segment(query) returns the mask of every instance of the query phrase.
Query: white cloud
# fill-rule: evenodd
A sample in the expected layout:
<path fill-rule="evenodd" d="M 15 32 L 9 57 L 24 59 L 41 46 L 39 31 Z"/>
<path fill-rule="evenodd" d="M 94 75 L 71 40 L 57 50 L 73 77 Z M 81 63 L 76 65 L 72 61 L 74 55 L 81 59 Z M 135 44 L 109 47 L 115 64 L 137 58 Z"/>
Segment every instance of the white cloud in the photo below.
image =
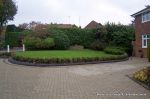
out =
<path fill-rule="evenodd" d="M 52 23 L 50 22 L 59 23 L 69 23 L 69 22 L 73 24 L 79 25 L 79 24 L 83 27 L 88 24 L 91 20 L 94 20 L 99 22 L 103 24 L 109 21 L 112 22 L 118 23 L 119 22 L 123 24 L 128 24 L 130 23 L 132 18 L 131 19 L 130 15 L 137 11 L 142 9 L 146 4 L 150 3 L 150 1 L 136 0 L 16 0 L 18 7 L 18 13 L 15 17 L 15 20 L 9 23 L 13 23 L 17 24 L 25 22 L 29 22 L 33 20 L 36 21 L 40 21 L 43 23 Z M 79 19 L 80 16 L 80 21 Z M 69 17 L 70 15 L 70 19 Z"/>

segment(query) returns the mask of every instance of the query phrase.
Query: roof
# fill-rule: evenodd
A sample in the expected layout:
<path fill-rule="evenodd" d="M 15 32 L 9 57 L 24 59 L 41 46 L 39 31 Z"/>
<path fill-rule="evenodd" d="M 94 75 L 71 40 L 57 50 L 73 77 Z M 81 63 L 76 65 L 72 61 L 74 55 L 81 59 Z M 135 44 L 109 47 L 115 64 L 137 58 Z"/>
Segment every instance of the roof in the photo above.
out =
<path fill-rule="evenodd" d="M 70 24 L 56 24 L 55 26 L 58 28 L 73 28 L 74 25 Z"/>
<path fill-rule="evenodd" d="M 93 20 L 94 21 L 92 21 L 84 28 L 89 29 L 94 29 L 98 28 L 102 26 L 102 24 L 97 22 Z"/>
<path fill-rule="evenodd" d="M 130 16 L 135 17 L 146 12 L 149 12 L 150 10 L 150 6 L 148 6 L 150 5 L 146 6 L 146 8 L 133 14 Z"/>

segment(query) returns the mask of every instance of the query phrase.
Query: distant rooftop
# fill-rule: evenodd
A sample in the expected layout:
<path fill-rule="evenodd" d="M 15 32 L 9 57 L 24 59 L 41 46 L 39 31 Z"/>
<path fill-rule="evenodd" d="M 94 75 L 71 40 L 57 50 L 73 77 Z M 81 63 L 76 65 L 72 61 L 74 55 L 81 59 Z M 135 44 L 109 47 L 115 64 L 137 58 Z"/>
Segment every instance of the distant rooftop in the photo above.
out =
<path fill-rule="evenodd" d="M 98 28 L 102 26 L 102 24 L 97 22 L 93 20 L 94 21 L 92 21 L 84 28 L 89 29 L 94 29 Z"/>

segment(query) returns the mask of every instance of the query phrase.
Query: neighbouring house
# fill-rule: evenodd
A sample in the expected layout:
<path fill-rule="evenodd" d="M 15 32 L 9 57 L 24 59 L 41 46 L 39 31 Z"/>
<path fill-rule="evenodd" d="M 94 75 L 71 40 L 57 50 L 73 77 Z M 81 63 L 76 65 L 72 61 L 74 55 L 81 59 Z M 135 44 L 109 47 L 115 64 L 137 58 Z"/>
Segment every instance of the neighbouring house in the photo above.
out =
<path fill-rule="evenodd" d="M 73 28 L 78 26 L 71 24 L 51 24 L 52 27 L 63 28 L 67 29 L 68 28 Z"/>
<path fill-rule="evenodd" d="M 135 33 L 136 31 L 135 36 L 135 41 L 133 47 L 135 55 L 135 56 L 140 57 L 147 57 L 147 48 L 149 43 L 150 45 L 150 6 L 146 6 L 146 8 L 140 11 L 135 13 L 136 14 L 130 15 L 135 18 L 134 25 L 135 23 Z"/>
<path fill-rule="evenodd" d="M 84 28 L 87 29 L 94 29 L 99 28 L 103 25 L 102 24 L 97 22 L 93 20 L 94 21 L 92 21 Z"/>

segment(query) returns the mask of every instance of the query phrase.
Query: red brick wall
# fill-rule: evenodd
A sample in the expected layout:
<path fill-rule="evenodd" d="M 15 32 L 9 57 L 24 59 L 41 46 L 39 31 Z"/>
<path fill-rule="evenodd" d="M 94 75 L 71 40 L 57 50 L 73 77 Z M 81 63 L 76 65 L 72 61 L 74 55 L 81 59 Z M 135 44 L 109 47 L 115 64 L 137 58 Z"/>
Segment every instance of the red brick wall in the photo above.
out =
<path fill-rule="evenodd" d="M 143 57 L 147 57 L 147 48 L 142 48 L 142 35 L 145 34 L 150 34 L 150 21 L 148 22 L 142 23 L 142 19 L 141 15 L 137 16 L 136 15 L 135 22 L 136 36 L 135 47 L 134 45 L 135 49 L 134 47 L 135 51 L 135 56 L 140 57 L 141 57 L 141 54 Z"/>

